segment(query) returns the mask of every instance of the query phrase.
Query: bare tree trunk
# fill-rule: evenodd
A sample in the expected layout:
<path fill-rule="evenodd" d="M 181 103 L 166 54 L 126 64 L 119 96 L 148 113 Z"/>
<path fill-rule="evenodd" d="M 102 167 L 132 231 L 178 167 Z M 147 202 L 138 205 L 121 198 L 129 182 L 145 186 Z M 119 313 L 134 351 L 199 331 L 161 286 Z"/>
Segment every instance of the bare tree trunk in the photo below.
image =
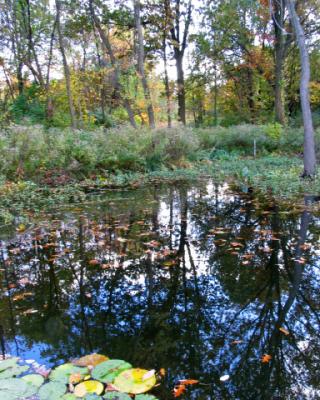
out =
<path fill-rule="evenodd" d="M 187 46 L 187 40 L 189 32 L 189 28 L 191 23 L 192 9 L 192 2 L 193 1 L 189 0 L 186 11 L 184 30 L 183 34 L 181 39 L 180 30 L 180 18 L 182 14 L 180 8 L 180 0 L 175 0 L 174 13 L 170 9 L 170 0 L 165 0 L 169 3 L 166 5 L 170 13 L 170 15 L 174 15 L 174 19 L 170 30 L 172 42 L 173 40 L 174 58 L 176 63 L 177 77 L 177 85 L 178 107 L 178 120 L 182 122 L 185 126 L 186 122 L 186 116 L 185 93 L 185 85 L 184 78 L 183 61 L 185 50 Z"/>
<path fill-rule="evenodd" d="M 171 94 L 169 82 L 168 72 L 167 63 L 166 44 L 166 38 L 164 35 L 163 42 L 163 47 L 162 51 L 163 51 L 164 71 L 164 80 L 166 97 L 167 105 L 167 122 L 168 128 L 172 128 L 171 106 Z"/>
<path fill-rule="evenodd" d="M 100 23 L 99 19 L 94 11 L 94 0 L 89 0 L 90 12 L 95 25 L 98 31 L 105 52 L 109 55 L 111 63 L 114 69 L 115 73 L 115 89 L 117 97 L 120 98 L 121 96 L 121 92 L 122 86 L 120 82 L 120 69 L 116 59 L 110 42 L 108 37 L 103 30 Z M 131 126 L 137 129 L 137 125 L 134 118 L 134 113 L 131 106 L 130 102 L 127 98 L 123 98 L 123 104 L 126 109 L 129 119 Z"/>
<path fill-rule="evenodd" d="M 26 24 L 26 28 L 28 40 L 28 66 L 36 77 L 41 87 L 43 88 L 45 87 L 45 83 L 42 72 L 38 57 L 34 43 L 33 36 L 33 32 L 31 22 L 31 17 L 30 0 L 26 0 L 27 9 Z M 32 57 L 34 60 L 36 65 L 36 69 L 32 69 Z"/>
<path fill-rule="evenodd" d="M 313 177 L 316 172 L 316 158 L 315 149 L 314 132 L 310 102 L 309 84 L 310 82 L 310 66 L 308 50 L 306 45 L 305 36 L 301 23 L 295 9 L 295 2 L 292 0 L 287 0 L 290 18 L 295 32 L 296 39 L 299 49 L 301 66 L 300 89 L 300 100 L 301 104 L 304 128 L 304 170 L 302 176 L 305 177 Z"/>
<path fill-rule="evenodd" d="M 71 79 L 70 72 L 66 56 L 65 51 L 61 29 L 60 18 L 61 8 L 61 4 L 60 0 L 55 0 L 57 16 L 56 21 L 57 30 L 60 50 L 62 58 L 65 78 L 66 83 L 66 87 L 68 100 L 71 119 L 72 128 L 76 129 L 77 125 L 76 114 L 73 100 L 71 84 Z"/>
<path fill-rule="evenodd" d="M 217 110 L 218 94 L 217 77 L 217 66 L 215 61 L 214 70 L 214 126 L 217 126 L 218 124 L 218 108 Z"/>
<path fill-rule="evenodd" d="M 282 125 L 285 125 L 286 122 L 283 95 L 283 70 L 285 55 L 285 42 L 283 30 L 284 29 L 285 7 L 285 0 L 279 0 L 274 2 L 274 10 L 272 14 L 275 36 L 275 51 L 274 55 L 275 59 L 275 120 Z"/>
<path fill-rule="evenodd" d="M 134 14 L 135 26 L 137 38 L 137 44 L 136 48 L 137 54 L 137 69 L 142 85 L 144 93 L 145 98 L 147 103 L 147 110 L 150 128 L 155 128 L 155 123 L 154 112 L 151 99 L 150 90 L 147 81 L 144 66 L 144 61 L 145 57 L 144 50 L 144 40 L 142 27 L 141 23 L 140 6 L 140 0 L 134 0 Z"/>
<path fill-rule="evenodd" d="M 180 51 L 175 55 L 177 74 L 177 86 L 178 108 L 178 120 L 182 122 L 185 126 L 186 124 L 186 116 L 185 95 L 185 84 L 184 80 L 183 59 L 183 55 L 181 55 Z"/>
<path fill-rule="evenodd" d="M 46 116 L 48 123 L 52 120 L 54 112 L 54 110 L 52 98 L 49 92 L 50 86 L 50 76 L 51 66 L 53 54 L 53 47 L 55 39 L 55 32 L 57 25 L 57 18 L 56 16 L 53 26 L 50 39 L 49 55 L 47 69 L 46 80 L 45 85 L 47 97 L 46 106 Z"/>

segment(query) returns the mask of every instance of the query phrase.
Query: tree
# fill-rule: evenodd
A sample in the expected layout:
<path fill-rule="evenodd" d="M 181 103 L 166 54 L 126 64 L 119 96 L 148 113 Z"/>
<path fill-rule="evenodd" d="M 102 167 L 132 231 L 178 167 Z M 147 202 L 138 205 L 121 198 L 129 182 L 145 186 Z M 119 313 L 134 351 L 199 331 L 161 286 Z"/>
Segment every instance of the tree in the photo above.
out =
<path fill-rule="evenodd" d="M 63 66 L 67 92 L 69 108 L 71 120 L 71 124 L 73 128 L 77 128 L 77 122 L 71 86 L 71 78 L 70 71 L 66 55 L 64 43 L 64 39 L 62 30 L 61 25 L 61 0 L 55 0 L 56 10 L 57 15 L 56 19 L 56 23 L 59 45 L 60 51 L 61 53 Z"/>
<path fill-rule="evenodd" d="M 190 0 L 185 5 L 184 3 L 185 9 L 182 13 L 182 4 L 181 0 L 169 0 L 169 4 L 168 11 L 171 17 L 170 37 L 173 50 L 174 59 L 176 64 L 177 78 L 178 115 L 178 120 L 182 122 L 185 126 L 186 122 L 186 111 L 185 88 L 185 83 L 183 62 L 189 33 L 189 28 L 191 23 L 192 11 L 192 1 Z M 180 31 L 183 25 L 183 33 Z"/>
<path fill-rule="evenodd" d="M 144 49 L 144 40 L 142 26 L 141 21 L 140 8 L 141 10 L 140 0 L 134 0 L 134 16 L 136 35 L 136 43 L 137 65 L 137 71 L 141 81 L 144 93 L 145 98 L 147 103 L 147 108 L 149 123 L 150 128 L 155 128 L 155 119 L 154 114 L 150 92 L 146 77 L 144 65 L 145 58 Z"/>
<path fill-rule="evenodd" d="M 302 176 L 305 177 L 314 177 L 316 170 L 316 158 L 315 149 L 314 132 L 310 102 L 310 94 L 309 90 L 310 78 L 310 66 L 309 55 L 304 32 L 300 20 L 296 11 L 294 0 L 286 0 L 291 22 L 295 33 L 297 44 L 299 48 L 301 68 L 300 87 L 300 98 L 304 128 L 304 170 Z"/>
<path fill-rule="evenodd" d="M 120 81 L 120 73 L 121 73 L 120 69 L 119 64 L 116 58 L 110 41 L 108 35 L 104 31 L 101 25 L 100 20 L 95 11 L 94 6 L 94 0 L 89 0 L 89 6 L 91 15 L 100 37 L 102 45 L 105 51 L 109 56 L 112 65 L 114 69 L 115 88 L 116 96 L 117 98 L 121 97 L 121 93 L 122 85 Z M 131 125 L 135 128 L 137 128 L 136 121 L 135 123 L 134 114 L 129 100 L 125 96 L 122 100 L 125 108 L 128 114 L 129 120 Z"/>

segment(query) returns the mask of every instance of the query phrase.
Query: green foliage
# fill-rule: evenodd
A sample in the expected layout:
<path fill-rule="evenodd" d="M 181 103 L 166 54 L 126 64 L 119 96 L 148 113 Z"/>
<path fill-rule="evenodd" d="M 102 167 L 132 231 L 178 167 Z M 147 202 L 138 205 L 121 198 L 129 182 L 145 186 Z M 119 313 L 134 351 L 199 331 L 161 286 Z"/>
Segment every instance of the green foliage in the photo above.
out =
<path fill-rule="evenodd" d="M 268 138 L 275 141 L 279 141 L 283 133 L 283 128 L 281 124 L 277 123 L 272 123 L 274 124 L 270 124 L 266 125 L 266 133 Z"/>
<path fill-rule="evenodd" d="M 15 99 L 11 105 L 9 111 L 13 120 L 16 122 L 21 122 L 22 119 L 27 117 L 32 123 L 39 123 L 44 122 L 45 118 L 45 105 L 41 98 L 41 90 L 38 85 L 34 84 L 30 86 L 25 88 L 24 92 L 15 98 Z"/>

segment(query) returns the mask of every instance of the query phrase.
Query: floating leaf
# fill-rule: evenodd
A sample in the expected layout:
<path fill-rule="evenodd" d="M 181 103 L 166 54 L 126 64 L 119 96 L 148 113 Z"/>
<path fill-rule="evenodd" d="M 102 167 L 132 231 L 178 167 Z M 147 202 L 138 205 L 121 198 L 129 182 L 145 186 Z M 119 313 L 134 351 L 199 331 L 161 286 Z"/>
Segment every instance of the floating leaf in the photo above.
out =
<path fill-rule="evenodd" d="M 160 376 L 164 377 L 166 375 L 166 371 L 165 368 L 160 368 L 159 372 Z"/>
<path fill-rule="evenodd" d="M 135 395 L 135 400 L 158 400 L 155 396 L 147 394 L 140 394 L 136 396 Z"/>
<path fill-rule="evenodd" d="M 33 385 L 38 388 L 43 384 L 44 380 L 43 376 L 39 374 L 28 374 L 30 375 L 26 375 L 21 378 L 22 379 L 28 383 Z"/>
<path fill-rule="evenodd" d="M 109 400 L 132 400 L 132 399 L 128 394 L 114 391 L 110 392 L 109 392 L 104 395 L 103 398 Z"/>
<path fill-rule="evenodd" d="M 21 379 L 15 378 L 10 378 L 5 380 L 1 381 L 0 390 L 0 398 L 6 400 L 19 400 L 23 398 L 30 397 L 37 392 L 38 388 L 28 383 Z"/>
<path fill-rule="evenodd" d="M 82 381 L 85 377 L 79 373 L 74 373 L 69 376 L 69 384 L 74 385 Z"/>
<path fill-rule="evenodd" d="M 290 334 L 289 331 L 282 327 L 280 327 L 279 330 L 280 331 L 287 336 Z"/>
<path fill-rule="evenodd" d="M 112 383 L 117 375 L 118 375 L 122 372 L 131 368 L 132 368 L 132 365 L 126 362 L 126 361 L 114 359 L 115 360 L 109 360 L 99 364 L 93 369 L 92 374 L 92 378 L 96 379 L 105 383 Z"/>
<path fill-rule="evenodd" d="M 0 380 L 11 378 L 18 376 L 25 372 L 29 369 L 29 366 L 25 366 L 17 365 L 17 364 L 12 367 L 6 369 L 0 373 Z"/>
<path fill-rule="evenodd" d="M 109 358 L 103 355 L 101 355 L 96 353 L 92 353 L 94 354 L 87 355 L 78 359 L 72 361 L 72 365 L 73 364 L 80 367 L 85 367 L 91 365 L 91 366 L 95 366 L 102 363 L 102 362 L 110 360 L 109 359 Z"/>
<path fill-rule="evenodd" d="M 55 381 L 62 382 L 66 384 L 69 382 L 69 379 L 72 374 L 76 374 L 78 373 L 82 375 L 83 377 L 88 374 L 88 369 L 86 368 L 78 367 L 70 363 L 66 363 L 59 366 L 52 370 L 49 376 L 50 381 Z"/>
<path fill-rule="evenodd" d="M 198 384 L 199 382 L 198 380 L 190 379 L 185 379 L 183 380 L 179 380 L 179 383 L 185 385 L 191 385 Z"/>
<path fill-rule="evenodd" d="M 75 387 L 74 394 L 78 397 L 82 398 L 89 394 L 93 393 L 99 395 L 103 392 L 104 388 L 104 385 L 100 382 L 93 380 L 88 380 L 90 381 L 85 381 L 79 384 Z"/>
<path fill-rule="evenodd" d="M 0 372 L 17 365 L 17 363 L 19 360 L 19 359 L 15 357 L 13 358 L 7 359 L 0 362 Z"/>
<path fill-rule="evenodd" d="M 261 363 L 269 363 L 269 362 L 272 358 L 272 356 L 268 354 L 264 354 L 262 357 L 261 361 L 263 362 Z"/>
<path fill-rule="evenodd" d="M 41 386 L 38 393 L 40 400 L 61 400 L 61 398 L 64 394 L 66 390 L 66 387 L 64 383 L 60 382 L 50 382 L 46 384 L 42 386 Z"/>
<path fill-rule="evenodd" d="M 64 395 L 61 398 L 61 400 L 76 400 L 77 398 L 74 394 L 70 393 L 68 393 Z"/>
<path fill-rule="evenodd" d="M 184 395 L 185 389 L 186 391 L 186 386 L 182 384 L 175 386 L 173 390 L 173 395 L 176 399 L 176 397 L 180 397 L 183 393 Z"/>
<path fill-rule="evenodd" d="M 127 393 L 136 394 L 144 393 L 152 389 L 152 388 L 156 383 L 156 378 L 154 372 L 152 376 L 145 378 L 149 371 L 143 369 L 135 368 L 124 371 L 115 378 L 114 384 L 118 389 L 119 391 Z"/>

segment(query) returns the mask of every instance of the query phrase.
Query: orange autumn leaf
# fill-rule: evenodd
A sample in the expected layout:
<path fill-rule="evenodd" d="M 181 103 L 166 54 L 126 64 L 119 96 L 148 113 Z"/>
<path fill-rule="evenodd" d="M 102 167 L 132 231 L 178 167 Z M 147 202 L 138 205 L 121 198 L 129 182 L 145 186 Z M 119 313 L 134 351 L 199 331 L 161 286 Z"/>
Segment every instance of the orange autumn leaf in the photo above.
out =
<path fill-rule="evenodd" d="M 199 381 L 198 380 L 190 379 L 185 379 L 183 380 L 179 380 L 180 384 L 185 385 L 193 385 L 199 383 Z"/>
<path fill-rule="evenodd" d="M 89 261 L 89 265 L 98 265 L 99 263 L 99 261 L 95 259 L 93 259 Z"/>
<path fill-rule="evenodd" d="M 262 363 L 269 363 L 272 358 L 272 356 L 268 354 L 264 354 L 262 357 L 262 360 L 261 358 Z"/>
<path fill-rule="evenodd" d="M 179 397 L 185 392 L 186 388 L 186 386 L 182 384 L 180 384 L 176 386 L 173 390 L 173 394 L 175 398 Z"/>
<path fill-rule="evenodd" d="M 284 334 L 287 336 L 289 335 L 289 331 L 282 327 L 280 327 L 279 330 Z"/>
<path fill-rule="evenodd" d="M 166 374 L 166 372 L 165 368 L 160 368 L 159 373 L 163 378 Z"/>

